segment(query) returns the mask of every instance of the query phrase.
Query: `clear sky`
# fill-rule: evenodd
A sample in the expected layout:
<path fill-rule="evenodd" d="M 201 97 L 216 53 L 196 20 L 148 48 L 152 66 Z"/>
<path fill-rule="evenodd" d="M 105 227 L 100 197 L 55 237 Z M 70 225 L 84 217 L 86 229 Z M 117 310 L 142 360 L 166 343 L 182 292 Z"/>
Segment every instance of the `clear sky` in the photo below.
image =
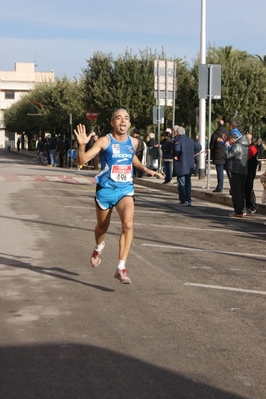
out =
<path fill-rule="evenodd" d="M 199 54 L 200 44 L 201 0 L 55 0 L 1 0 L 0 23 L 0 70 L 14 70 L 15 62 L 37 62 L 36 71 L 52 71 L 59 77 L 78 78 L 87 64 L 86 60 L 91 58 L 94 52 L 99 51 L 116 56 L 125 53 L 126 49 L 131 50 L 133 54 L 139 54 L 139 50 L 151 49 L 152 52 L 161 53 L 162 47 L 167 57 L 179 57 L 190 63 Z M 266 55 L 266 0 L 206 0 L 206 43 L 218 47 L 232 46 L 237 49 L 262 56 Z"/>

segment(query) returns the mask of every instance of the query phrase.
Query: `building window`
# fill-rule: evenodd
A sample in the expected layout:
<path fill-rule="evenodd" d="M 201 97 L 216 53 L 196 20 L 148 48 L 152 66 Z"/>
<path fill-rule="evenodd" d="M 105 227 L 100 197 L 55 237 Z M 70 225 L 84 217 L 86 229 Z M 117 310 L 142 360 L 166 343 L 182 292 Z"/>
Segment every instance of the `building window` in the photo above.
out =
<path fill-rule="evenodd" d="M 5 99 L 15 99 L 15 92 L 13 91 L 5 91 Z"/>

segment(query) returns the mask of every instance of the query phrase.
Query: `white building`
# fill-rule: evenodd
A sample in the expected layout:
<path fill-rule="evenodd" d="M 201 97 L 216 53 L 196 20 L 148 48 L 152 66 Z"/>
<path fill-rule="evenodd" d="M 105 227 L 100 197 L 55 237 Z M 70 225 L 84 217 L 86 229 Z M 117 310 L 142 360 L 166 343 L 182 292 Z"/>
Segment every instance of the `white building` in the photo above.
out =
<path fill-rule="evenodd" d="M 35 72 L 35 63 L 24 63 L 16 62 L 14 71 L 0 71 L 0 148 L 5 148 L 8 142 L 13 148 L 16 138 L 14 133 L 12 138 L 6 132 L 4 124 L 4 110 L 11 106 L 13 104 L 20 99 L 21 95 L 33 89 L 36 83 L 54 82 L 54 71 L 46 72 Z"/>

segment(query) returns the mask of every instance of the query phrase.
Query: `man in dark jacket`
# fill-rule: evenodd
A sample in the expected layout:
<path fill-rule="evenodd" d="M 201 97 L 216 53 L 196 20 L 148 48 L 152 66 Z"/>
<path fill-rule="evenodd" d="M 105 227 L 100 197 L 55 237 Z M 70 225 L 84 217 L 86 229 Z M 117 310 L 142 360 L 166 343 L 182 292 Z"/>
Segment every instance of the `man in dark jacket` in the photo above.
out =
<path fill-rule="evenodd" d="M 231 162 L 231 192 L 234 209 L 234 213 L 232 213 L 228 216 L 237 217 L 242 217 L 247 216 L 247 212 L 243 212 L 245 205 L 245 184 L 247 172 L 248 152 L 249 141 L 248 137 L 244 135 L 240 137 L 237 133 L 230 132 L 228 135 L 228 140 L 225 144 L 225 152 L 224 154 L 226 159 Z"/>
<path fill-rule="evenodd" d="M 213 192 L 222 192 L 223 188 L 224 178 L 224 171 L 225 169 L 230 183 L 231 171 L 229 162 L 225 160 L 224 153 L 225 148 L 224 146 L 224 142 L 227 138 L 228 132 L 224 125 L 224 121 L 220 119 L 217 123 L 217 128 L 211 137 L 210 144 L 211 158 L 216 168 L 217 176 L 217 185 Z"/>
<path fill-rule="evenodd" d="M 166 131 L 162 136 L 163 139 L 161 145 L 162 155 L 163 165 L 164 163 L 165 180 L 162 184 L 167 184 L 171 182 L 172 177 L 173 161 L 173 150 L 174 144 L 172 139 L 171 141 L 170 134 L 172 134 L 168 131 Z"/>
<path fill-rule="evenodd" d="M 180 203 L 177 205 L 182 206 L 191 206 L 191 174 L 195 174 L 194 165 L 194 155 L 201 151 L 201 145 L 193 140 L 189 138 L 185 135 L 185 129 L 182 127 L 177 127 L 177 138 L 175 142 L 173 154 L 174 163 L 173 167 L 174 169 L 174 173 L 177 177 L 179 197 Z"/>

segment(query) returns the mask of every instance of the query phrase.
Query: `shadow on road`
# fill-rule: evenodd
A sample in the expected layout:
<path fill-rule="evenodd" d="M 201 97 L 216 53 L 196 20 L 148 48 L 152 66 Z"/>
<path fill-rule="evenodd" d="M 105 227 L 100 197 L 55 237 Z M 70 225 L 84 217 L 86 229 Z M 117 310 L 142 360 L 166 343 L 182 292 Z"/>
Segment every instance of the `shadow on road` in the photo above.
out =
<path fill-rule="evenodd" d="M 8 399 L 49 399 L 126 399 L 191 399 L 243 399 L 243 397 L 202 384 L 178 374 L 124 355 L 93 346 L 63 343 L 56 345 L 22 346 L 16 347 L 0 347 L 1 358 L 0 369 L 0 397 Z"/>
<path fill-rule="evenodd" d="M 30 263 L 24 262 L 20 260 L 15 259 L 12 255 L 7 255 L 11 257 L 1 256 L 6 254 L 0 254 L 0 260 L 0 264 L 17 268 L 26 269 L 39 274 L 48 275 L 52 277 L 73 282 L 84 285 L 89 287 L 98 289 L 102 291 L 109 292 L 114 292 L 115 290 L 105 287 L 93 284 L 88 283 L 77 279 L 66 276 L 65 274 L 73 275 L 78 277 L 78 274 L 65 270 L 66 269 L 51 267 L 53 268 L 46 268 L 38 266 L 35 266 Z M 62 272 L 64 274 L 58 274 Z"/>

